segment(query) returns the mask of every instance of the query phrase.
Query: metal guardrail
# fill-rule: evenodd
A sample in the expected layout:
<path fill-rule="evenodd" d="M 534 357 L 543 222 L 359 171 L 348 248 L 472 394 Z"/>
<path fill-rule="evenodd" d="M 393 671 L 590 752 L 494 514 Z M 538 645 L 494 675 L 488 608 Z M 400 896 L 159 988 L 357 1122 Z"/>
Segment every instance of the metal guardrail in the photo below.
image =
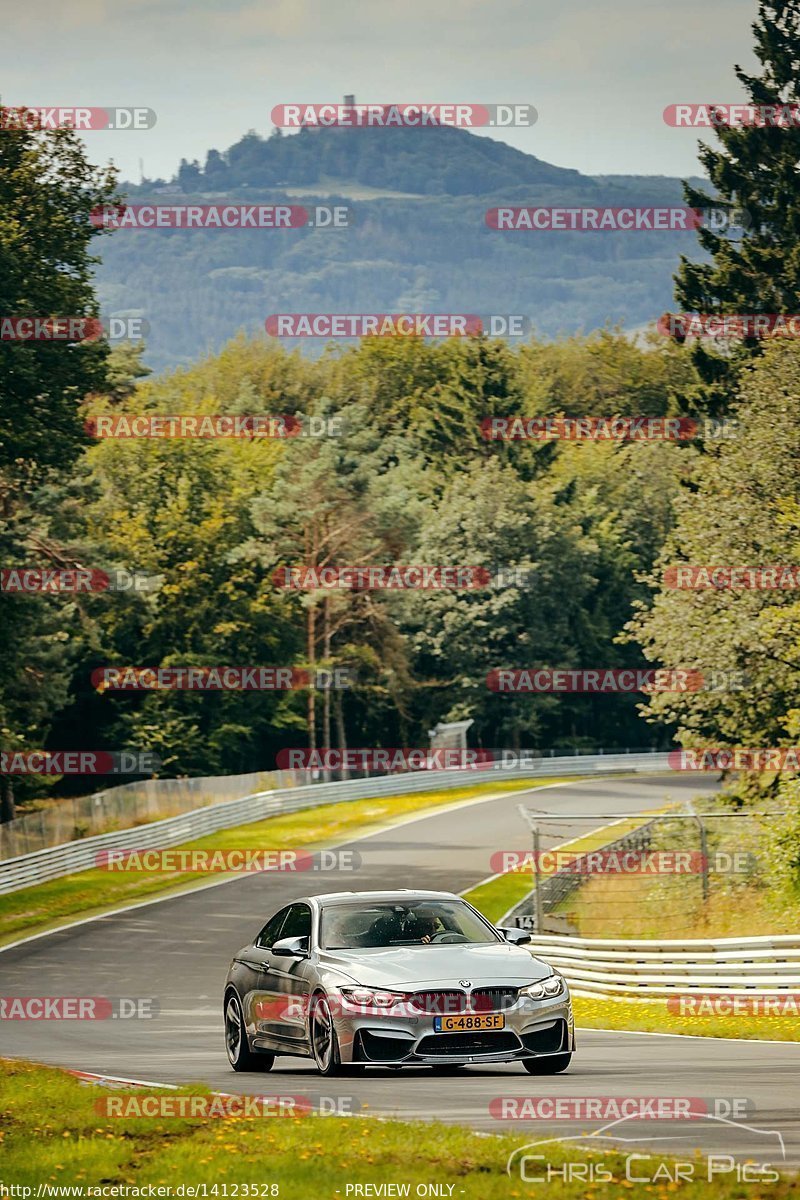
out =
<path fill-rule="evenodd" d="M 86 796 L 63 799 L 0 824 L 0 861 L 23 855 L 83 838 L 159 820 L 227 800 L 240 798 L 273 788 L 280 788 L 313 782 L 311 771 L 277 771 L 214 777 L 187 777 L 134 781 L 103 789 Z"/>
<path fill-rule="evenodd" d="M 541 758 L 513 768 L 433 770 L 265 791 L 219 803 L 166 819 L 61 844 L 0 862 L 0 894 L 95 867 L 100 851 L 112 849 L 140 850 L 171 847 L 224 829 L 324 804 L 466 786 L 512 778 L 660 771 L 669 769 L 667 753 L 636 752 Z"/>
<path fill-rule="evenodd" d="M 0 824 L 0 861 L 24 855 L 80 839 L 156 821 L 231 799 L 237 799 L 265 791 L 346 779 L 357 780 L 370 777 L 369 770 L 351 770 L 348 775 L 335 771 L 326 774 L 306 768 L 277 770 L 235 775 L 137 780 L 102 789 L 85 796 L 64 798 Z M 604 756 L 604 750 L 576 752 L 569 756 L 550 751 L 534 754 L 532 770 L 540 770 L 547 759 Z M 626 749 L 625 755 L 638 755 L 650 752 Z"/>
<path fill-rule="evenodd" d="M 575 995 L 609 997 L 663 998 L 678 993 L 705 992 L 750 996 L 762 992 L 777 993 L 800 992 L 800 935 L 782 935 L 704 940 L 589 939 L 554 935 L 534 936 L 529 948 L 566 977 Z"/>

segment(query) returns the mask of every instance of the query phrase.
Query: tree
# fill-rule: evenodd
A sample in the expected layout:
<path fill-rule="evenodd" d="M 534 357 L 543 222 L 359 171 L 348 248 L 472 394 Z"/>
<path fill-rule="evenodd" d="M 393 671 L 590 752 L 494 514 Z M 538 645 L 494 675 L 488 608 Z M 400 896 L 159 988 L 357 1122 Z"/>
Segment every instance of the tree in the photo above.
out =
<path fill-rule="evenodd" d="M 675 281 L 675 298 L 683 311 L 714 314 L 797 313 L 800 296 L 800 124 L 717 125 L 718 149 L 701 143 L 699 157 L 718 196 L 714 198 L 688 184 L 683 188 L 688 205 L 699 208 L 723 206 L 744 210 L 751 224 L 739 238 L 706 227 L 698 230 L 699 243 L 711 260 L 695 264 L 682 255 Z M 750 75 L 737 65 L 734 70 L 754 106 L 800 106 L 800 0 L 760 0 L 757 20 L 753 24 L 755 52 L 764 69 L 757 75 Z M 723 410 L 730 401 L 739 367 L 760 347 L 756 338 L 747 338 L 739 346 L 720 354 L 706 348 L 699 339 L 693 346 L 693 358 L 706 383 L 706 405 L 712 414 Z"/>
<path fill-rule="evenodd" d="M 88 254 L 91 242 L 104 231 L 91 224 L 92 210 L 114 200 L 114 169 L 96 169 L 89 164 L 82 142 L 72 130 L 65 128 L 52 131 L 6 130 L 0 138 L 0 311 L 4 316 L 53 317 L 96 317 L 99 310 L 92 283 L 92 269 L 98 259 Z M 108 349 L 106 342 L 76 344 L 63 341 L 0 341 L 0 498 L 6 500 L 12 487 L 34 485 L 47 469 L 65 470 L 87 443 L 79 417 L 79 403 L 88 392 L 103 390 Z"/>
<path fill-rule="evenodd" d="M 272 573 L 280 567 L 299 566 L 314 573 L 326 567 L 364 566 L 402 561 L 405 550 L 412 544 L 421 475 L 401 438 L 384 438 L 368 418 L 366 407 L 351 403 L 338 410 L 345 436 L 289 441 L 270 488 L 253 503 L 253 521 L 261 537 L 242 546 L 241 556 L 257 559 Z M 359 691 L 374 707 L 389 693 L 397 705 L 408 672 L 403 642 L 387 612 L 383 597 L 358 590 L 284 592 L 284 608 L 302 616 L 305 629 L 305 651 L 301 665 L 309 670 L 344 665 L 360 669 Z M 309 749 L 317 747 L 317 710 L 315 688 L 307 690 L 306 726 Z M 322 738 L 325 748 L 331 745 L 331 691 L 323 693 Z M 340 741 L 344 739 L 344 723 L 339 719 Z"/>
<path fill-rule="evenodd" d="M 92 284 L 92 267 L 98 260 L 89 254 L 90 243 L 102 232 L 91 223 L 92 210 L 114 200 L 115 171 L 90 166 L 82 143 L 72 130 L 13 129 L 0 135 L 0 314 L 16 317 L 97 317 L 98 307 Z M 108 350 L 106 343 L 0 340 L 0 554 L 5 564 L 29 565 L 31 555 L 30 528 L 46 518 L 47 507 L 37 500 L 47 482 L 66 475 L 87 443 L 80 419 L 80 403 L 86 394 L 105 385 Z M 51 599 L 1 594 L 0 625 L 5 630 L 0 643 L 0 740 L 6 749 L 42 744 L 53 710 L 65 700 L 70 664 L 65 648 L 75 609 L 68 603 L 58 619 Z M 9 777 L 3 777 L 0 819 L 13 817 L 14 801 Z"/>
<path fill-rule="evenodd" d="M 189 193 L 198 191 L 202 184 L 202 174 L 198 160 L 194 160 L 190 163 L 182 157 L 177 176 L 177 180 L 184 192 Z"/>
<path fill-rule="evenodd" d="M 75 676 L 73 703 L 59 718 L 62 731 L 90 724 L 114 744 L 156 750 L 165 761 L 165 773 L 212 774 L 245 772 L 263 768 L 279 729 L 297 723 L 292 697 L 276 692 L 161 691 L 97 696 L 88 683 L 92 668 L 105 664 L 231 666 L 282 665 L 300 650 L 300 638 L 282 615 L 279 601 L 258 563 L 235 556 L 236 547 L 256 533 L 249 513 L 254 499 L 269 482 L 284 445 L 275 439 L 103 439 L 88 452 L 83 477 L 72 482 L 81 506 L 75 523 L 100 565 L 137 570 L 161 582 L 150 592 L 98 596 L 93 600 L 94 638 L 87 641 Z M 312 394 L 315 368 L 262 344 L 236 342 L 218 356 L 180 373 L 143 383 L 125 400 L 125 413 L 279 413 L 296 409 L 299 398 Z M 113 409 L 115 401 L 97 397 L 87 407 L 95 416 Z"/>
<path fill-rule="evenodd" d="M 797 695 L 800 678 L 800 604 L 793 589 L 725 588 L 708 587 L 698 590 L 676 587 L 677 576 L 664 573 L 683 564 L 717 566 L 766 566 L 797 563 L 800 546 L 800 428 L 796 419 L 800 397 L 800 350 L 794 345 L 773 345 L 744 377 L 737 438 L 696 459 L 692 486 L 677 502 L 677 523 L 649 580 L 654 595 L 649 605 L 642 602 L 629 630 L 649 660 L 673 668 L 688 668 L 716 674 L 715 689 L 653 696 L 647 707 L 648 718 L 658 723 L 676 721 L 678 741 L 685 746 L 762 747 L 796 744 L 800 723 Z"/>

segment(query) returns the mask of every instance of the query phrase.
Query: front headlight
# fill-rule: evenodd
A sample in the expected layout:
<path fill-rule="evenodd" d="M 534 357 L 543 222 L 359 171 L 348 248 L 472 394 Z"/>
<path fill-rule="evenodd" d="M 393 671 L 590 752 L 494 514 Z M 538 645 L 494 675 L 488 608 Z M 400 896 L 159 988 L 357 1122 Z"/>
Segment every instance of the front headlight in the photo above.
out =
<path fill-rule="evenodd" d="M 386 1009 L 390 1008 L 406 997 L 404 993 L 361 987 L 340 987 L 340 991 L 345 1001 L 354 1007 L 361 1008 L 371 1008 Z"/>
<path fill-rule="evenodd" d="M 536 1000 L 553 998 L 565 992 L 566 986 L 563 977 L 555 973 L 543 980 L 520 989 L 520 995 Z"/>

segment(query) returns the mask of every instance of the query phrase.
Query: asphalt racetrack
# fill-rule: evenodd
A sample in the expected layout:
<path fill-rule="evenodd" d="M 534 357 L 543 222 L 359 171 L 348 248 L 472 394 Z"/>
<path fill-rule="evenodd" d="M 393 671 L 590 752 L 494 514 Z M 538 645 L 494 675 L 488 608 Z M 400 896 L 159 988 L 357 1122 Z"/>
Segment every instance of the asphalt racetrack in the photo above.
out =
<path fill-rule="evenodd" d="M 361 868 L 353 874 L 270 872 L 250 875 L 88 921 L 0 950 L 0 988 L 4 996 L 115 996 L 157 998 L 160 1014 L 152 1020 L 50 1021 L 0 1021 L 0 1053 L 115 1077 L 172 1084 L 200 1081 L 222 1092 L 300 1096 L 335 1111 L 457 1122 L 492 1133 L 520 1130 L 520 1145 L 595 1132 L 608 1121 L 586 1120 L 496 1119 L 499 1098 L 680 1097 L 721 1100 L 717 1115 L 736 1115 L 724 1102 L 747 1101 L 747 1116 L 732 1125 L 723 1120 L 626 1122 L 606 1132 L 661 1153 L 678 1155 L 693 1148 L 770 1161 L 777 1167 L 800 1164 L 800 1045 L 579 1030 L 577 1052 L 567 1073 L 550 1078 L 529 1076 L 520 1065 L 472 1067 L 447 1076 L 425 1069 L 376 1069 L 323 1081 L 307 1059 L 280 1058 L 270 1074 L 236 1074 L 229 1068 L 223 1044 L 222 990 L 227 968 L 235 951 L 252 939 L 268 915 L 297 895 L 335 890 L 416 887 L 463 891 L 494 873 L 489 858 L 496 849 L 530 849 L 530 833 L 516 808 L 520 801 L 552 813 L 635 813 L 715 789 L 712 779 L 671 775 L 590 779 L 474 802 L 409 820 L 348 844 L 361 855 Z M 591 829 L 591 822 L 561 823 L 541 842 L 544 848 Z M 664 937 L 669 937 L 669 913 L 665 913 Z"/>

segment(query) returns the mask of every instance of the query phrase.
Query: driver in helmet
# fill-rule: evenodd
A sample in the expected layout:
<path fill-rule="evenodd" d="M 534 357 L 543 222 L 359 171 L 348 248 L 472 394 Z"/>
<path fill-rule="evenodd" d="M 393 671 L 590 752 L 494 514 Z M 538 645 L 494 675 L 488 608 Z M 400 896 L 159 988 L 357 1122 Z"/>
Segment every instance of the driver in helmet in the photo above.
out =
<path fill-rule="evenodd" d="M 441 931 L 439 919 L 431 909 L 418 909 L 413 915 L 413 921 L 410 925 L 408 931 L 410 935 L 424 944 L 429 944 L 437 933 Z"/>

